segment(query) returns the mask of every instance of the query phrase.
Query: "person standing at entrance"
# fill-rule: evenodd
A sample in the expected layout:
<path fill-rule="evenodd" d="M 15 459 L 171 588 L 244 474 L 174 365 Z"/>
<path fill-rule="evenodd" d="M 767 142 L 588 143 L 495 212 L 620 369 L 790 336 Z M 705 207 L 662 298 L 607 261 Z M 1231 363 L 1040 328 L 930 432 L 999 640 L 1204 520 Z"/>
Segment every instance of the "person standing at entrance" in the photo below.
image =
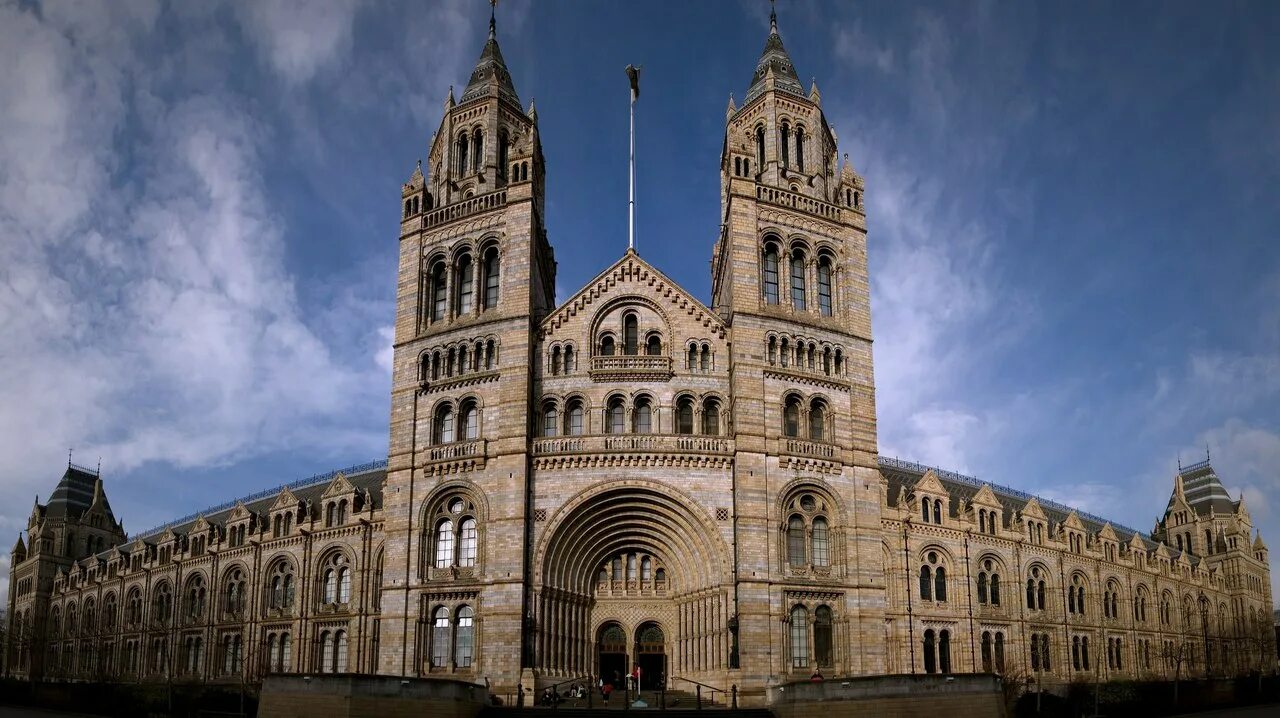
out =
<path fill-rule="evenodd" d="M 602 698 L 605 706 L 609 706 L 610 698 L 613 689 L 612 683 L 604 682 L 601 688 Z"/>

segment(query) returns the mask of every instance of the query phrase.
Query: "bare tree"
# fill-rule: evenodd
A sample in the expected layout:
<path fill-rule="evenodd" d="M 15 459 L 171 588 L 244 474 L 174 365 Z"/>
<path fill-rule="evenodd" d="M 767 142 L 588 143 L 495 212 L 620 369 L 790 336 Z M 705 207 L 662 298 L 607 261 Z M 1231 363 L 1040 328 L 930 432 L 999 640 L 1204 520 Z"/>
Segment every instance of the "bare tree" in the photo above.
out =
<path fill-rule="evenodd" d="M 1194 661 L 1196 646 L 1193 640 L 1185 638 L 1173 638 L 1161 642 L 1159 651 L 1157 655 L 1163 660 L 1166 669 L 1173 667 L 1173 701 L 1176 706 L 1178 701 L 1180 681 L 1182 674 L 1183 665 Z"/>

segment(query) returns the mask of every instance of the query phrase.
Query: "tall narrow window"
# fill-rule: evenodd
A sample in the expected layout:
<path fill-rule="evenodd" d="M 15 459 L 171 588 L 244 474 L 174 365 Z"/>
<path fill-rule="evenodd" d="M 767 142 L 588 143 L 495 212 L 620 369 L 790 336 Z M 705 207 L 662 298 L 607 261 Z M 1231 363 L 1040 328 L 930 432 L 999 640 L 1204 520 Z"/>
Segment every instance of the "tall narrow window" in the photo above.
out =
<path fill-rule="evenodd" d="M 483 309 L 488 310 L 496 308 L 498 301 L 499 293 L 500 261 L 497 247 L 492 247 L 485 251 L 483 263 L 484 275 L 484 296 Z"/>
<path fill-rule="evenodd" d="M 648 582 L 652 580 L 652 560 L 646 556 L 641 561 L 641 581 Z"/>
<path fill-rule="evenodd" d="M 337 603 L 347 603 L 350 601 L 351 581 L 351 572 L 349 567 L 343 566 L 337 570 L 338 577 L 337 598 Z"/>
<path fill-rule="evenodd" d="M 935 573 L 935 597 L 937 601 L 947 601 L 946 591 L 946 574 L 944 566 L 937 566 Z"/>
<path fill-rule="evenodd" d="M 615 343 L 614 338 L 610 335 L 606 335 L 601 339 L 600 346 L 600 354 L 603 356 L 613 356 L 615 353 Z"/>
<path fill-rule="evenodd" d="M 814 640 L 815 658 L 819 667 L 829 667 L 833 665 L 832 612 L 828 606 L 820 606 L 815 610 L 814 633 Z"/>
<path fill-rule="evenodd" d="M 608 433 L 615 434 L 620 434 L 625 432 L 624 423 L 625 410 L 621 398 L 616 397 L 611 399 L 607 410 L 606 424 Z"/>
<path fill-rule="evenodd" d="M 565 431 L 566 435 L 575 436 L 582 435 L 584 430 L 583 421 L 583 408 L 580 401 L 575 400 L 569 403 L 566 413 L 566 420 Z"/>
<path fill-rule="evenodd" d="M 558 433 L 557 429 L 558 419 L 554 404 L 545 404 L 543 410 L 542 435 L 545 437 L 554 437 Z"/>
<path fill-rule="evenodd" d="M 478 535 L 476 519 L 472 518 L 466 518 L 460 524 L 459 567 L 471 567 L 476 564 Z"/>
<path fill-rule="evenodd" d="M 793 307 L 798 310 L 806 310 L 805 260 L 804 253 L 799 250 L 793 250 L 790 260 L 791 299 Z"/>
<path fill-rule="evenodd" d="M 627 314 L 624 318 L 624 353 L 627 355 L 636 355 L 638 351 L 638 323 L 636 315 L 632 314 Z"/>
<path fill-rule="evenodd" d="M 779 304 L 779 259 L 777 249 L 772 245 L 767 245 L 763 257 L 764 293 L 766 304 L 775 305 Z"/>
<path fill-rule="evenodd" d="M 790 153 L 789 149 L 790 137 L 790 127 L 785 121 L 781 126 L 780 140 L 782 160 L 782 164 L 784 168 L 789 167 L 790 161 Z"/>
<path fill-rule="evenodd" d="M 484 153 L 483 132 L 477 128 L 473 134 L 473 150 L 472 154 L 473 162 L 473 170 L 478 173 L 483 169 L 484 161 Z"/>
<path fill-rule="evenodd" d="M 805 138 L 803 128 L 797 127 L 795 130 L 795 150 L 797 167 L 800 172 L 805 172 L 805 161 L 804 142 Z"/>
<path fill-rule="evenodd" d="M 818 294 L 820 312 L 822 316 L 832 316 L 832 271 L 830 259 L 824 256 L 819 261 L 817 268 Z"/>
<path fill-rule="evenodd" d="M 332 666 L 334 661 L 335 647 L 334 634 L 328 631 L 324 631 L 321 635 L 321 665 L 320 670 L 322 673 L 327 672 L 332 672 L 330 667 Z"/>
<path fill-rule="evenodd" d="M 702 408 L 702 434 L 707 435 L 716 436 L 720 434 L 720 405 L 718 401 L 712 398 L 708 398 L 704 400 Z"/>
<path fill-rule="evenodd" d="M 445 404 L 438 408 L 435 413 L 434 432 L 434 444 L 440 444 L 449 443 L 454 441 L 454 412 L 451 405 Z"/>
<path fill-rule="evenodd" d="M 436 536 L 435 568 L 447 568 L 452 565 L 454 553 L 454 525 L 452 519 L 444 519 L 437 525 Z"/>
<path fill-rule="evenodd" d="M 431 303 L 430 320 L 436 322 L 444 319 L 447 299 L 446 288 L 446 274 L 444 262 L 436 262 L 432 267 L 429 274 L 430 280 Z"/>
<path fill-rule="evenodd" d="M 787 398 L 784 410 L 784 434 L 788 437 L 795 438 L 799 436 L 800 416 L 800 399 L 794 396 Z"/>
<path fill-rule="evenodd" d="M 790 648 L 792 668 L 801 669 L 808 666 L 808 611 L 803 605 L 797 605 L 791 610 L 790 619 Z"/>
<path fill-rule="evenodd" d="M 765 165 L 765 134 L 763 125 L 756 128 L 757 161 L 758 171 L 762 171 Z"/>
<path fill-rule="evenodd" d="M 436 608 L 433 616 L 431 638 L 432 645 L 431 656 L 431 668 L 443 668 L 447 666 L 450 646 L 450 625 L 448 608 L 441 606 Z"/>
<path fill-rule="evenodd" d="M 467 161 L 469 145 L 468 133 L 464 132 L 458 138 L 456 149 L 456 171 L 458 175 L 465 175 L 468 167 Z"/>
<path fill-rule="evenodd" d="M 464 606 L 459 609 L 455 634 L 454 661 L 457 668 L 468 668 L 472 665 L 474 643 L 473 624 L 474 613 L 472 607 Z"/>
<path fill-rule="evenodd" d="M 823 567 L 829 565 L 829 531 L 826 519 L 819 517 L 814 519 L 812 527 L 812 562 L 814 566 Z"/>
<path fill-rule="evenodd" d="M 652 410 L 649 400 L 645 398 L 637 399 L 635 408 L 633 412 L 633 432 L 643 434 L 651 433 L 652 429 Z"/>
<path fill-rule="evenodd" d="M 947 674 L 951 673 L 950 654 L 950 633 L 946 630 L 941 630 L 938 645 L 938 660 L 941 673 Z"/>
<path fill-rule="evenodd" d="M 499 132 L 498 159 L 497 170 L 503 178 L 506 178 L 507 167 L 509 156 L 509 135 L 505 129 Z"/>
<path fill-rule="evenodd" d="M 937 672 L 935 641 L 935 633 L 931 628 L 925 631 L 923 639 L 924 667 L 926 673 L 932 674 Z"/>
<path fill-rule="evenodd" d="M 564 373 L 570 373 L 574 372 L 576 368 L 575 363 L 576 356 L 572 346 L 566 346 L 564 350 Z"/>
<path fill-rule="evenodd" d="M 474 402 L 468 402 L 464 404 L 459 416 L 460 424 L 459 437 L 463 440 L 472 441 L 478 437 L 478 422 L 479 420 L 478 409 Z"/>
<path fill-rule="evenodd" d="M 474 290 L 474 276 L 472 260 L 470 254 L 463 254 L 458 258 L 456 267 L 455 282 L 457 287 L 456 314 L 462 316 L 471 313 L 473 308 Z"/>
<path fill-rule="evenodd" d="M 990 631 L 984 631 L 981 636 L 981 655 L 982 671 L 988 673 L 992 672 L 992 640 Z"/>
<path fill-rule="evenodd" d="M 1005 669 L 1004 658 L 1004 636 L 1002 631 L 995 634 L 995 668 L 997 673 L 1004 673 Z"/>
<path fill-rule="evenodd" d="M 809 428 L 810 440 L 816 442 L 821 442 L 826 440 L 826 412 L 825 405 L 821 402 L 815 400 L 812 404 L 809 417 Z"/>
<path fill-rule="evenodd" d="M 683 397 L 678 401 L 677 408 L 677 433 L 682 434 L 693 434 L 693 401 L 688 397 Z"/>
<path fill-rule="evenodd" d="M 791 566 L 800 568 L 806 564 L 805 545 L 805 525 L 803 519 L 799 516 L 794 516 L 789 519 L 787 533 L 788 559 Z"/>
<path fill-rule="evenodd" d="M 919 584 L 920 598 L 923 600 L 932 600 L 932 573 L 929 567 L 922 565 L 919 572 Z"/>

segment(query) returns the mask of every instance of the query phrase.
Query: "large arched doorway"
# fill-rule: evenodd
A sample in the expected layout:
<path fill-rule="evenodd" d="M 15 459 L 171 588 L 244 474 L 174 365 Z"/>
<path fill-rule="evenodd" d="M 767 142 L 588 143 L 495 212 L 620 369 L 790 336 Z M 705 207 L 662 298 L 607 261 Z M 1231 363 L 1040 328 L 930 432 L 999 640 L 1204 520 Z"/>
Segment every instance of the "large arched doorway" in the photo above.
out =
<path fill-rule="evenodd" d="M 655 622 L 645 622 L 637 628 L 635 648 L 636 664 L 640 669 L 640 690 L 658 690 L 665 679 L 666 665 L 666 656 L 665 635 L 660 625 Z"/>
<path fill-rule="evenodd" d="M 628 669 L 628 661 L 626 639 L 625 633 L 621 625 L 615 622 L 610 622 L 601 626 L 598 632 L 597 641 L 597 674 L 605 683 L 613 683 L 615 689 L 620 690 L 625 687 L 625 679 Z"/>

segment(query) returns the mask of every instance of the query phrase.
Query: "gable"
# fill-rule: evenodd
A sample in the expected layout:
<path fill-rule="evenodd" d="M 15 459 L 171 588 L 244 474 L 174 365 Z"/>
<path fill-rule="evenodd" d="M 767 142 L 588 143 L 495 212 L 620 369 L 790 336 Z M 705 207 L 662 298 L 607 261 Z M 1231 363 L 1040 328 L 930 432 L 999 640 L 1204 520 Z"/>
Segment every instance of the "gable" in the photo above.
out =
<path fill-rule="evenodd" d="M 353 492 L 354 488 L 342 472 L 338 472 L 333 479 L 322 493 L 322 498 L 328 498 L 336 496 L 349 494 Z"/>
<path fill-rule="evenodd" d="M 686 325 L 690 323 L 700 326 L 707 335 L 722 339 L 726 336 L 725 326 L 716 314 L 682 288 L 640 257 L 634 250 L 628 250 L 625 255 L 548 315 L 541 323 L 541 334 L 543 339 L 553 339 L 583 317 L 593 317 L 599 308 L 615 298 L 631 295 L 646 298 L 652 302 L 656 310 L 662 312 L 675 331 L 677 322 Z"/>
<path fill-rule="evenodd" d="M 291 509 L 297 507 L 299 503 L 298 499 L 291 490 L 286 487 L 282 490 L 277 498 L 268 511 L 274 511 Z"/>
<path fill-rule="evenodd" d="M 927 493 L 935 495 L 944 496 L 949 494 L 934 471 L 930 468 L 914 486 L 915 493 Z"/>

